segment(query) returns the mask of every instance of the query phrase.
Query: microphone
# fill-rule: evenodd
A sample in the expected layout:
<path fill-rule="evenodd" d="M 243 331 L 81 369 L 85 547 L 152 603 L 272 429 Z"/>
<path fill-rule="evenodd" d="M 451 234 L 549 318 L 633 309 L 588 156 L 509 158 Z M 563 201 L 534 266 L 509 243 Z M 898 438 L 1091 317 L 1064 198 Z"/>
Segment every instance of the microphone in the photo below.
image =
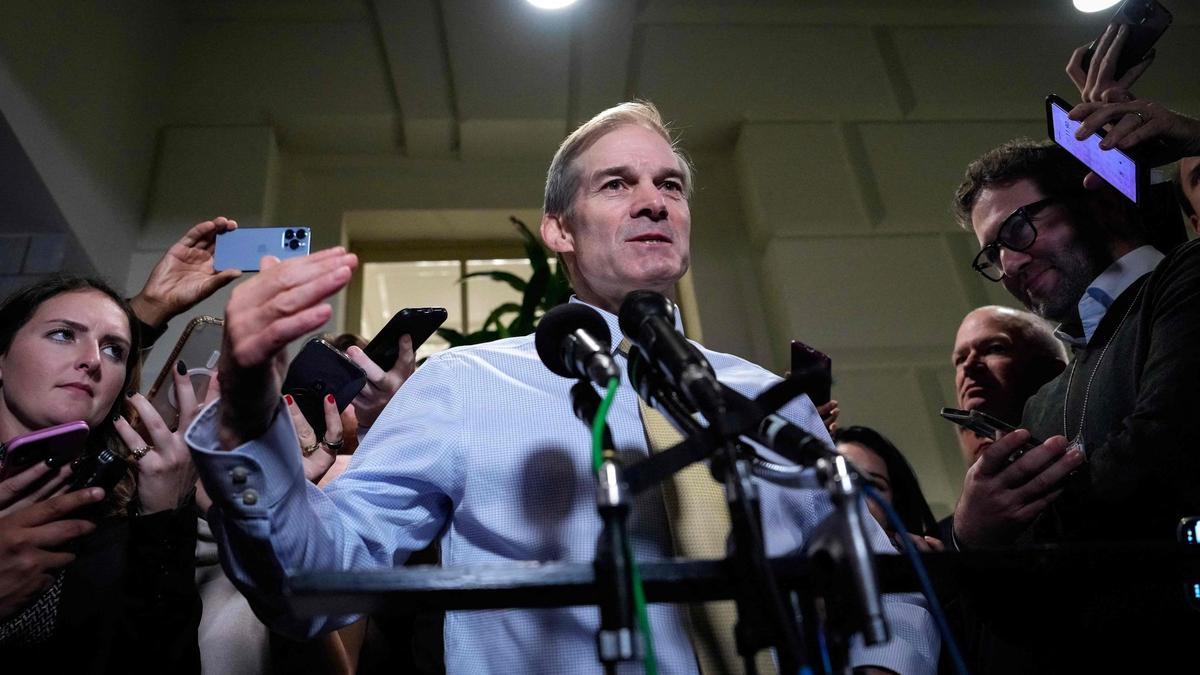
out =
<path fill-rule="evenodd" d="M 588 380 L 603 388 L 607 386 L 609 379 L 619 376 L 619 372 L 610 355 L 611 335 L 607 324 L 598 312 L 588 306 L 577 303 L 568 303 L 553 308 L 543 316 L 536 330 L 535 343 L 539 358 L 553 372 L 563 377 Z"/>
<path fill-rule="evenodd" d="M 640 349 L 634 349 L 629 353 L 626 372 L 628 380 L 642 400 L 661 412 L 674 426 L 686 435 L 701 432 L 702 428 L 693 417 L 696 409 L 688 404 L 669 384 L 664 376 L 648 362 Z"/>
<path fill-rule="evenodd" d="M 731 426 L 725 430 L 744 435 L 800 466 L 811 466 L 821 459 L 831 457 L 834 451 L 813 435 L 776 413 L 763 414 L 758 402 L 748 398 L 736 391 L 724 388 L 724 399 Z M 692 416 L 696 409 L 688 404 L 667 383 L 662 375 L 648 363 L 640 350 L 635 350 L 629 357 L 627 368 L 628 379 L 641 398 L 659 410 L 685 435 L 699 433 L 702 429 Z M 756 465 L 778 466 L 756 457 L 754 461 Z"/>
<path fill-rule="evenodd" d="M 721 385 L 717 380 L 711 366 L 700 352 L 675 330 L 673 302 L 653 291 L 640 290 L 629 293 L 623 302 L 619 314 L 619 325 L 624 334 L 665 377 L 670 384 L 682 393 L 685 399 L 707 418 L 710 424 L 722 425 L 725 408 Z"/>

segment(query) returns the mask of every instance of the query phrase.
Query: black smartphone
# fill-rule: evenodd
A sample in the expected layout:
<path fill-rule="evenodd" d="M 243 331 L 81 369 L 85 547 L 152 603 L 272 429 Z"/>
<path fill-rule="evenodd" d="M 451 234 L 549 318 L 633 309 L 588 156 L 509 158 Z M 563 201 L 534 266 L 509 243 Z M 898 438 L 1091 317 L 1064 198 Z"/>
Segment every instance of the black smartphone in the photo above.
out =
<path fill-rule="evenodd" d="M 321 338 L 311 338 L 290 364 L 281 390 L 283 394 L 291 395 L 314 431 L 318 440 L 323 439 L 326 428 L 323 401 L 325 395 L 333 394 L 339 412 L 346 408 L 366 383 L 366 373 L 343 353 Z"/>
<path fill-rule="evenodd" d="M 68 465 L 75 460 L 83 453 L 89 432 L 89 427 L 85 421 L 73 421 L 20 435 L 12 439 L 0 449 L 0 482 L 29 468 L 40 461 L 46 461 L 56 466 Z"/>
<path fill-rule="evenodd" d="M 385 371 L 390 370 L 397 362 L 399 349 L 398 343 L 401 336 L 406 334 L 410 335 L 414 352 L 446 321 L 448 314 L 446 308 L 436 307 L 406 308 L 396 313 L 383 328 L 373 337 L 364 350 L 365 354 Z"/>
<path fill-rule="evenodd" d="M 1016 430 L 1014 426 L 977 410 L 969 411 L 951 408 L 941 408 L 940 415 L 945 419 L 969 430 L 983 437 L 996 440 L 1006 434 Z M 1007 459 L 1008 464 L 1013 463 L 1029 450 L 1041 445 L 1043 441 L 1031 436 L 1023 445 L 1012 452 Z"/>
<path fill-rule="evenodd" d="M 1129 26 L 1129 33 L 1118 59 L 1113 75 L 1113 79 L 1119 79 L 1131 68 L 1144 60 L 1154 45 L 1170 25 L 1173 19 L 1172 13 L 1156 0 L 1126 0 L 1118 8 L 1109 23 Z M 1098 43 L 1102 35 L 1090 45 L 1081 62 L 1084 72 L 1088 69 Z"/>
<path fill-rule="evenodd" d="M 1147 190 L 1149 179 L 1149 171 L 1127 153 L 1117 148 L 1102 150 L 1098 145 L 1105 134 L 1103 129 L 1082 140 L 1076 140 L 1075 133 L 1082 123 L 1069 119 L 1068 114 L 1072 106 L 1058 95 L 1050 94 L 1045 99 L 1048 135 L 1050 139 L 1070 153 L 1134 203 L 1138 203 Z"/>
<path fill-rule="evenodd" d="M 826 354 L 798 340 L 791 340 L 791 367 L 789 378 L 801 381 L 805 392 L 815 406 L 823 405 L 830 401 L 832 383 L 831 360 Z"/>

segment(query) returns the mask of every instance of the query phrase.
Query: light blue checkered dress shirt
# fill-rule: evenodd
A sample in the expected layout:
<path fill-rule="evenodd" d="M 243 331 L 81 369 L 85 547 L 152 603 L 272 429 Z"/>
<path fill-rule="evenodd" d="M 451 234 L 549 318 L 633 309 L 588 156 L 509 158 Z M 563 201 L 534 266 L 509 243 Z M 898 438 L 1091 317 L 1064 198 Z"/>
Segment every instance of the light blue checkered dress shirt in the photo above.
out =
<path fill-rule="evenodd" d="M 309 635 L 345 624 L 351 617 L 328 617 L 299 622 L 284 612 L 278 590 L 288 575 L 300 570 L 362 570 L 403 564 L 408 555 L 440 537 L 443 567 L 519 561 L 592 561 L 601 524 L 595 506 L 589 430 L 573 416 L 569 401 L 570 380 L 552 374 L 538 359 L 532 336 L 449 350 L 432 356 L 400 390 L 365 437 L 345 473 L 322 491 L 304 480 L 292 424 L 282 405 L 266 434 L 228 453 L 218 450 L 216 405 L 206 408 L 186 434 L 206 489 L 216 504 L 208 515 L 228 574 L 248 596 L 260 614 L 286 632 Z M 448 612 L 445 625 L 446 666 L 449 673 L 600 673 L 594 643 L 599 611 L 593 607 Z M 902 674 L 934 672 L 940 640 L 919 597 L 900 595 L 885 597 L 894 637 L 886 646 L 854 649 L 853 663 L 881 665 Z M 769 555 L 780 555 L 801 548 L 807 533 L 831 510 L 822 492 L 761 483 L 761 504 Z M 696 662 L 685 629 L 682 607 L 655 603 L 649 610 L 661 673 L 697 673 Z M 660 493 L 648 491 L 636 501 L 629 524 L 637 558 L 646 562 L 670 556 Z M 616 448 L 644 456 L 648 452 L 633 388 L 623 384 L 608 418 Z M 703 350 L 722 382 L 753 396 L 780 378 L 735 356 Z M 824 440 L 829 437 L 812 405 L 804 398 L 783 411 L 787 417 Z M 880 528 L 872 534 L 877 551 L 892 550 Z M 602 311 L 617 344 L 622 339 L 615 316 Z M 621 672 L 640 673 L 640 664 L 622 664 Z"/>

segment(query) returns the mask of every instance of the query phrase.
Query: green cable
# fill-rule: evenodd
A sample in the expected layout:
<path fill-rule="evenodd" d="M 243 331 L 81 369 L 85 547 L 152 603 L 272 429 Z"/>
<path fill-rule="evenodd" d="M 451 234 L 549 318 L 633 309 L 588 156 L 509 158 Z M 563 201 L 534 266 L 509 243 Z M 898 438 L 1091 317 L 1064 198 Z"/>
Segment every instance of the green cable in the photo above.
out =
<path fill-rule="evenodd" d="M 644 638 L 644 672 L 648 675 L 657 675 L 657 664 L 653 642 L 651 634 L 645 595 L 639 569 L 632 551 L 628 550 L 627 555 L 630 566 L 634 598 L 638 624 Z"/>
<path fill-rule="evenodd" d="M 645 595 L 639 570 L 631 547 L 625 551 L 630 567 L 637 623 L 643 637 L 644 657 L 644 670 L 647 675 L 657 675 L 657 666 L 647 610 Z M 616 394 L 619 384 L 619 378 L 611 378 L 608 383 L 605 396 L 598 409 L 593 424 L 592 432 L 593 466 L 594 472 L 598 475 L 604 460 L 603 435 L 607 416 Z"/>
<path fill-rule="evenodd" d="M 604 398 L 598 408 L 592 427 L 593 472 L 598 476 L 603 460 L 603 433 L 607 415 L 614 399 L 619 383 L 619 379 L 614 377 L 609 380 Z"/>

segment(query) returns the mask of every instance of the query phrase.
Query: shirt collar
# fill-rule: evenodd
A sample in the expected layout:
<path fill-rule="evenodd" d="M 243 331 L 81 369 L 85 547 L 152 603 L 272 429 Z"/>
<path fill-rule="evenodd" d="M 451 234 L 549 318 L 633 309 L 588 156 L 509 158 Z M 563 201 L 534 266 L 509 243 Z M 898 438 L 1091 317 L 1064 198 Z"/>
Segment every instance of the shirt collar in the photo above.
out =
<path fill-rule="evenodd" d="M 1139 278 L 1153 270 L 1164 259 L 1165 255 L 1152 246 L 1144 245 L 1126 254 L 1114 262 L 1089 285 L 1078 303 L 1078 312 L 1083 333 L 1082 339 L 1067 333 L 1060 327 L 1056 333 L 1064 342 L 1077 347 L 1084 346 L 1090 342 L 1096 330 L 1114 301 Z"/>
<path fill-rule="evenodd" d="M 610 354 L 615 355 L 618 351 L 617 349 L 624 337 L 619 325 L 619 320 L 617 315 L 599 307 L 586 302 L 580 299 L 576 295 L 572 295 L 568 301 L 572 303 L 576 303 L 585 305 L 597 311 L 605 321 L 609 328 L 611 336 L 611 345 Z M 686 334 L 684 330 L 682 319 L 677 305 L 675 305 L 674 318 L 675 329 L 682 334 Z"/>

